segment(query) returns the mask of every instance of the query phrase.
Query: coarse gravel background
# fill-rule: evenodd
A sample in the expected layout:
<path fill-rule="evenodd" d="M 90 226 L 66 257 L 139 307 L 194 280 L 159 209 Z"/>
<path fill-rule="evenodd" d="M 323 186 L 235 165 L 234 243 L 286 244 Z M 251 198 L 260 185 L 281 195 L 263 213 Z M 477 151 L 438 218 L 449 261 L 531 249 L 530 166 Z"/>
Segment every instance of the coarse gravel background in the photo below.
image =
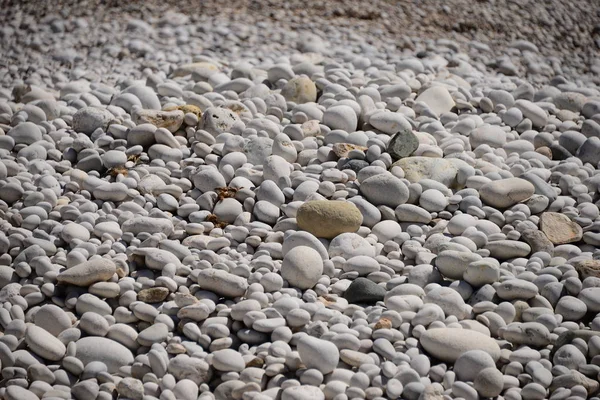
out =
<path fill-rule="evenodd" d="M 348 35 L 361 35 L 374 47 L 384 47 L 389 51 L 426 53 L 428 39 L 449 39 L 460 45 L 462 50 L 473 50 L 469 43 L 478 42 L 473 56 L 488 71 L 499 70 L 505 74 L 526 77 L 534 84 L 543 84 L 556 75 L 563 75 L 569 80 L 600 83 L 600 1 L 477 1 L 465 0 L 439 1 L 435 0 L 409 1 L 375 0 L 371 1 L 315 0 L 269 1 L 245 0 L 228 2 L 199 0 L 185 1 L 74 1 L 5 0 L 0 2 L 0 34 L 2 55 L 0 65 L 16 66 L 25 71 L 33 65 L 46 64 L 57 59 L 54 43 L 64 43 L 45 35 L 39 44 L 36 34 L 45 29 L 61 39 L 67 35 L 78 55 L 75 63 L 67 63 L 66 67 L 85 65 L 88 52 L 116 44 L 106 32 L 106 23 L 116 30 L 125 29 L 128 20 L 135 18 L 156 26 L 166 19 L 177 18 L 177 13 L 184 13 L 189 19 L 182 19 L 183 24 L 198 24 L 199 28 L 189 41 L 202 44 L 204 36 L 226 34 L 219 38 L 220 47 L 213 42 L 205 49 L 219 56 L 229 56 L 226 36 L 237 36 L 237 41 L 250 48 L 259 44 L 278 50 L 295 47 L 296 43 L 287 41 L 286 35 L 273 35 L 268 27 L 277 26 L 290 32 L 313 32 L 325 40 Z M 517 40 L 525 40 L 534 44 L 553 70 L 541 69 L 527 57 L 519 57 L 520 51 L 514 45 Z M 518 57 L 513 71 L 503 70 L 499 54 Z M 87 22 L 86 27 L 68 22 L 61 26 L 55 22 L 65 16 L 82 18 Z M 123 60 L 144 56 L 139 53 L 125 54 L 121 52 L 106 64 L 114 65 Z M 167 41 L 154 35 L 145 38 L 155 49 Z M 24 46 L 30 50 L 25 57 L 14 52 L 15 46 Z M 203 22 L 222 29 L 202 30 Z M 31 22 L 49 22 L 40 25 Z"/>

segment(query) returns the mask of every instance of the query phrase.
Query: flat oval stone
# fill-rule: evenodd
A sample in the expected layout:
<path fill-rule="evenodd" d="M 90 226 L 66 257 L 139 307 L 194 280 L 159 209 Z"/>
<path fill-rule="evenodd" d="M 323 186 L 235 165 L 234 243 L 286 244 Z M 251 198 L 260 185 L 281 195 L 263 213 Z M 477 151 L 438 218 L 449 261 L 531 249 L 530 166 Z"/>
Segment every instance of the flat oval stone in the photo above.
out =
<path fill-rule="evenodd" d="M 384 173 L 373 176 L 366 179 L 361 183 L 360 188 L 361 193 L 374 205 L 383 205 L 394 208 L 402 204 L 406 203 L 409 198 L 409 189 L 400 179 L 388 173 Z"/>
<path fill-rule="evenodd" d="M 508 178 L 506 179 L 496 180 L 483 185 L 479 191 L 480 197 L 485 203 L 497 208 L 507 208 L 527 199 L 533 195 L 535 191 L 535 187 L 529 182 L 520 178 Z"/>
<path fill-rule="evenodd" d="M 520 257 L 524 257 L 530 254 L 531 250 L 531 246 L 527 243 L 518 241 L 510 240 L 498 240 L 486 243 L 485 249 L 489 250 L 491 256 L 497 259 L 502 260 L 510 259 Z"/>
<path fill-rule="evenodd" d="M 450 362 L 454 362 L 464 353 L 470 350 L 482 350 L 491 356 L 495 362 L 500 358 L 500 348 L 494 339 L 481 333 L 475 331 L 464 329 L 442 328 L 428 330 L 421 335 L 420 341 L 424 349 L 433 356 L 443 361 Z"/>
<path fill-rule="evenodd" d="M 232 297 L 236 297 L 243 296 L 248 286 L 247 280 L 243 278 L 225 271 L 211 268 L 204 270 L 198 272 L 197 277 L 198 284 L 202 288 L 216 293 L 223 296 Z"/>
<path fill-rule="evenodd" d="M 66 348 L 63 343 L 49 332 L 42 328 L 32 325 L 28 325 L 25 337 L 26 343 L 33 352 L 41 357 L 51 361 L 58 361 L 62 359 L 66 352 Z"/>
<path fill-rule="evenodd" d="M 104 258 L 90 260 L 70 268 L 60 273 L 57 277 L 58 281 L 78 286 L 87 287 L 94 283 L 99 282 L 106 281 L 112 277 L 116 272 L 116 265 L 112 260 Z"/>
<path fill-rule="evenodd" d="M 134 359 L 133 354 L 125 347 L 117 342 L 107 338 L 91 336 L 79 339 L 76 343 L 76 357 L 86 365 L 92 362 L 98 361 L 105 364 L 109 373 L 115 373 L 123 366 L 127 366 L 133 363 Z"/>

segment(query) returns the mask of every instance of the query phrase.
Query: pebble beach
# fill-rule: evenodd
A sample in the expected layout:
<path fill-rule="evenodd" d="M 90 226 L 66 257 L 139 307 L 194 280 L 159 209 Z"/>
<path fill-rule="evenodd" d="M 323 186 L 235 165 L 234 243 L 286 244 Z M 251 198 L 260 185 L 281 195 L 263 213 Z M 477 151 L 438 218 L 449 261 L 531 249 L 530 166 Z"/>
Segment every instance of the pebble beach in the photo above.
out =
<path fill-rule="evenodd" d="M 592 2 L 534 4 L 523 1 L 324 1 L 155 2 L 77 1 L 42 2 L 6 0 L 0 7 L 0 400 L 452 400 L 557 400 L 600 399 L 600 3 Z"/>

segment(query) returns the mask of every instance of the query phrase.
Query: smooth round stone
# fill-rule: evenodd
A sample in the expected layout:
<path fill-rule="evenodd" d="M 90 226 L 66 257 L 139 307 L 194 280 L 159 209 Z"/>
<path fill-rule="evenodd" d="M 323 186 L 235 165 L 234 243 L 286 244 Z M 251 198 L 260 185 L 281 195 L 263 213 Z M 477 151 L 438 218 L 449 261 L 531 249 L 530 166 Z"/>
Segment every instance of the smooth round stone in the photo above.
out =
<path fill-rule="evenodd" d="M 534 297 L 538 294 L 538 287 L 531 282 L 519 279 L 510 279 L 502 282 L 496 287 L 496 291 L 498 295 L 501 299 L 508 300 L 517 300 L 519 299 L 526 300 L 530 299 Z"/>
<path fill-rule="evenodd" d="M 291 286 L 303 289 L 308 289 L 313 287 L 321 277 L 323 272 L 323 260 L 320 254 L 315 250 L 309 247 L 303 246 L 299 246 L 290 250 L 284 257 L 281 268 L 281 275 Z"/>
<path fill-rule="evenodd" d="M 600 287 L 590 287 L 582 289 L 578 295 L 578 299 L 582 301 L 587 306 L 587 310 L 593 312 L 600 312 Z"/>
<path fill-rule="evenodd" d="M 99 200 L 110 201 L 122 201 L 128 198 L 128 187 L 124 184 L 120 182 L 110 183 L 102 184 L 93 190 L 94 197 Z"/>
<path fill-rule="evenodd" d="M 57 336 L 62 332 L 72 326 L 71 320 L 67 313 L 58 306 L 51 304 L 45 304 L 35 314 L 33 321 L 35 325 L 51 333 L 52 335 Z"/>
<path fill-rule="evenodd" d="M 485 352 L 490 355 L 495 362 L 500 358 L 500 348 L 494 339 L 481 333 L 475 331 L 464 329 L 438 328 L 429 330 L 421 334 L 420 341 L 424 349 L 433 356 L 443 361 L 450 362 L 454 362 L 464 353 L 470 350 L 480 350 Z"/>
<path fill-rule="evenodd" d="M 395 212 L 396 216 L 400 222 L 415 222 L 420 223 L 427 224 L 432 221 L 431 213 L 424 209 L 418 206 L 411 204 L 403 204 L 396 207 Z"/>
<path fill-rule="evenodd" d="M 95 225 L 93 231 L 94 235 L 100 238 L 102 238 L 105 234 L 113 238 L 113 240 L 119 240 L 123 233 L 118 223 L 113 221 L 109 221 L 105 222 L 102 222 Z"/>
<path fill-rule="evenodd" d="M 446 196 L 441 192 L 435 189 L 429 189 L 424 191 L 421 195 L 419 199 L 419 205 L 426 210 L 430 212 L 437 212 L 441 211 L 445 209 L 448 203 Z"/>
<path fill-rule="evenodd" d="M 281 400 L 325 400 L 325 394 L 319 387 L 315 386 L 302 385 L 300 386 L 292 386 L 285 389 L 281 392 Z"/>
<path fill-rule="evenodd" d="M 130 93 L 136 96 L 139 100 L 143 108 L 146 109 L 158 110 L 161 108 L 159 99 L 155 92 L 151 87 L 145 86 L 139 84 L 135 84 L 125 89 L 122 93 Z"/>
<path fill-rule="evenodd" d="M 389 135 L 393 135 L 400 132 L 410 132 L 412 135 L 412 127 L 403 115 L 398 113 L 382 111 L 375 113 L 369 117 L 369 124 L 375 128 Z M 417 148 L 418 146 L 418 139 L 417 141 Z"/>
<path fill-rule="evenodd" d="M 481 370 L 488 368 L 495 368 L 495 362 L 487 352 L 480 350 L 470 350 L 460 355 L 460 356 L 456 361 L 453 369 L 459 379 L 463 381 L 474 381 Z"/>
<path fill-rule="evenodd" d="M 518 345 L 523 344 L 531 346 L 544 346 L 550 343 L 550 333 L 547 327 L 537 322 L 530 322 L 520 323 L 514 322 L 499 330 L 499 332 L 504 339 Z"/>
<path fill-rule="evenodd" d="M 43 358 L 52 361 L 57 361 L 62 359 L 66 352 L 66 348 L 64 344 L 49 332 L 44 329 L 34 325 L 28 325 L 25 336 L 25 340 L 28 346 L 34 353 Z"/>
<path fill-rule="evenodd" d="M 344 293 L 344 297 L 350 304 L 374 304 L 379 301 L 383 301 L 385 297 L 386 292 L 385 288 L 366 278 L 359 277 L 351 283 Z"/>
<path fill-rule="evenodd" d="M 61 272 L 57 277 L 58 281 L 72 285 L 86 287 L 94 283 L 99 282 L 106 281 L 112 277 L 116 272 L 116 266 L 113 261 L 105 258 L 96 258 L 79 264 Z"/>
<path fill-rule="evenodd" d="M 558 302 L 555 308 L 555 313 L 563 316 L 564 319 L 568 321 L 578 321 L 586 315 L 587 311 L 587 307 L 585 303 L 575 297 L 569 296 L 563 296 Z"/>
<path fill-rule="evenodd" d="M 168 236 L 173 232 L 173 224 L 170 220 L 163 218 L 155 218 L 149 217 L 137 216 L 124 222 L 121 227 L 124 233 L 128 232 L 136 235 L 142 232 L 144 232 L 151 234 L 158 233 L 163 233 Z"/>
<path fill-rule="evenodd" d="M 577 369 L 580 365 L 585 365 L 587 361 L 585 356 L 575 345 L 567 344 L 558 349 L 554 355 L 553 360 L 552 359 L 554 365 L 558 365 L 566 367 L 570 369 Z"/>
<path fill-rule="evenodd" d="M 16 385 L 11 385 L 6 388 L 5 395 L 7 400 L 39 400 L 39 397 L 34 393 L 20 386 Z"/>
<path fill-rule="evenodd" d="M 298 341 L 297 348 L 302 363 L 308 368 L 314 368 L 325 374 L 331 373 L 337 366 L 339 361 L 339 349 L 331 342 L 306 335 L 304 336 Z"/>
<path fill-rule="evenodd" d="M 366 179 L 360 184 L 360 190 L 367 200 L 376 206 L 383 205 L 394 208 L 402 204 L 406 203 L 409 197 L 409 192 L 408 188 L 401 180 L 390 174 L 386 173 L 373 176 Z"/>
<path fill-rule="evenodd" d="M 104 166 L 109 169 L 119 166 L 125 165 L 127 162 L 127 154 L 122 151 L 113 150 L 109 150 L 101 156 L 102 161 Z"/>
<path fill-rule="evenodd" d="M 224 198 L 216 204 L 214 208 L 213 213 L 217 216 L 218 220 L 223 221 L 229 223 L 233 223 L 239 215 L 243 213 L 243 208 L 240 202 L 233 198 Z"/>
<path fill-rule="evenodd" d="M 234 350 L 230 349 L 224 349 L 212 353 L 213 357 L 212 364 L 214 368 L 220 371 L 227 372 L 241 372 L 245 367 L 245 362 L 241 354 Z"/>
<path fill-rule="evenodd" d="M 533 195 L 535 191 L 533 184 L 521 178 L 508 178 L 490 182 L 482 186 L 479 190 L 480 198 L 487 204 L 497 208 L 507 208 L 527 199 Z"/>
<path fill-rule="evenodd" d="M 86 312 L 81 316 L 78 327 L 83 331 L 88 334 L 94 336 L 104 336 L 108 333 L 109 327 L 108 321 L 102 316 L 96 313 L 90 312 Z"/>
<path fill-rule="evenodd" d="M 24 190 L 21 185 L 15 182 L 10 182 L 2 187 L 2 189 L 0 192 L 0 200 L 2 200 L 9 204 L 11 204 L 19 200 L 24 195 Z"/>
<path fill-rule="evenodd" d="M 8 130 L 7 135 L 13 139 L 15 144 L 22 144 L 31 145 L 42 141 L 42 133 L 39 127 L 35 124 L 31 122 L 21 122 L 16 126 Z"/>
<path fill-rule="evenodd" d="M 322 242 L 309 232 L 301 231 L 289 231 L 285 234 L 282 246 L 282 253 L 284 257 L 291 249 L 300 246 L 306 246 L 311 248 L 317 251 L 321 256 L 324 261 L 330 258 L 325 247 Z"/>
<path fill-rule="evenodd" d="M 182 151 L 177 148 L 173 148 L 163 144 L 154 144 L 149 148 L 148 152 L 148 156 L 153 160 L 159 159 L 168 162 L 173 162 L 178 163 L 182 161 L 183 155 Z"/>
<path fill-rule="evenodd" d="M 515 101 L 515 107 L 519 109 L 522 112 L 524 117 L 530 119 L 534 127 L 543 128 L 548 122 L 548 117 L 546 111 L 539 106 L 532 102 L 524 99 L 520 99 Z"/>
<path fill-rule="evenodd" d="M 134 360 L 133 355 L 127 348 L 115 341 L 106 338 L 92 336 L 79 339 L 76 343 L 76 357 L 86 365 L 92 362 L 98 361 L 105 364 L 109 373 L 117 372 L 122 367 L 132 364 Z"/>
<path fill-rule="evenodd" d="M 344 105 L 336 105 L 329 108 L 323 113 L 323 123 L 333 129 L 339 129 L 349 133 L 357 131 L 356 130 L 358 122 L 358 118 L 354 110 L 350 106 Z"/>
<path fill-rule="evenodd" d="M 446 250 L 439 253 L 435 260 L 435 265 L 444 276 L 451 279 L 462 279 L 467 268 L 470 263 L 476 261 L 481 260 L 481 256 L 477 254 L 452 250 Z"/>
<path fill-rule="evenodd" d="M 61 236 L 65 242 L 69 243 L 76 239 L 86 242 L 90 239 L 90 232 L 83 226 L 76 223 L 70 223 L 65 226 L 61 232 Z"/>
<path fill-rule="evenodd" d="M 309 78 L 305 76 L 293 77 L 288 81 L 281 91 L 281 95 L 288 101 L 298 104 L 313 102 L 317 101 L 317 89 L 315 83 Z"/>
<path fill-rule="evenodd" d="M 502 391 L 504 386 L 503 376 L 502 372 L 501 372 L 494 367 L 490 368 L 486 368 L 480 371 L 475 378 L 474 382 L 474 388 L 476 389 L 480 396 L 485 397 L 494 398 L 499 395 Z"/>
<path fill-rule="evenodd" d="M 542 400 L 546 398 L 546 389 L 542 385 L 532 382 L 523 387 L 521 391 L 521 395 L 525 398 L 533 400 Z"/>
<path fill-rule="evenodd" d="M 339 256 L 345 259 L 349 259 L 352 257 L 361 255 L 375 257 L 375 249 L 366 239 L 355 233 L 343 233 L 332 239 L 329 245 L 328 252 L 330 258 L 337 256 Z"/>
<path fill-rule="evenodd" d="M 483 258 L 485 259 L 473 261 L 469 263 L 463 275 L 463 278 L 466 282 L 475 287 L 480 287 L 488 284 L 492 284 L 499 281 L 500 277 L 500 266 L 497 260 L 490 258 Z"/>
<path fill-rule="evenodd" d="M 353 203 L 342 201 L 317 200 L 304 203 L 298 210 L 296 216 L 298 227 L 311 233 L 315 236 L 328 239 L 332 239 L 340 234 L 348 232 L 356 232 L 361 225 L 363 217 L 359 210 Z"/>
<path fill-rule="evenodd" d="M 531 246 L 528 244 L 523 242 L 512 240 L 499 240 L 495 241 L 488 242 L 484 249 L 490 250 L 490 255 L 495 258 L 499 260 L 503 260 L 515 258 L 520 257 L 525 257 L 531 253 Z"/>
<path fill-rule="evenodd" d="M 192 176 L 192 180 L 195 187 L 203 193 L 207 192 L 212 191 L 219 187 L 226 187 L 226 183 L 224 178 L 218 170 L 215 168 L 208 167 L 201 170 L 197 173 Z"/>
<path fill-rule="evenodd" d="M 430 303 L 438 305 L 444 312 L 446 316 L 453 315 L 457 317 L 460 321 L 469 315 L 470 311 L 466 305 L 460 293 L 453 289 L 448 287 L 438 287 L 428 292 L 424 299 L 424 303 Z"/>
<path fill-rule="evenodd" d="M 422 102 L 426 104 L 432 112 L 433 112 L 438 116 L 451 111 L 455 104 L 454 100 L 447 89 L 443 86 L 435 85 L 420 93 L 415 100 L 417 102 Z"/>
<path fill-rule="evenodd" d="M 150 347 L 155 343 L 160 343 L 164 342 L 167 338 L 169 333 L 168 326 L 163 323 L 153 323 L 151 326 L 141 331 L 137 337 L 137 340 L 140 345 Z"/>
<path fill-rule="evenodd" d="M 503 147 L 506 143 L 506 132 L 502 128 L 498 126 L 488 125 L 484 125 L 479 127 L 472 131 L 469 135 L 469 140 L 473 149 L 475 149 L 482 145 L 487 145 L 493 148 L 499 148 Z"/>
<path fill-rule="evenodd" d="M 211 268 L 199 272 L 197 276 L 197 280 L 200 287 L 226 297 L 240 297 L 245 293 L 248 287 L 248 283 L 246 279 L 236 275 L 229 273 L 225 271 Z"/>

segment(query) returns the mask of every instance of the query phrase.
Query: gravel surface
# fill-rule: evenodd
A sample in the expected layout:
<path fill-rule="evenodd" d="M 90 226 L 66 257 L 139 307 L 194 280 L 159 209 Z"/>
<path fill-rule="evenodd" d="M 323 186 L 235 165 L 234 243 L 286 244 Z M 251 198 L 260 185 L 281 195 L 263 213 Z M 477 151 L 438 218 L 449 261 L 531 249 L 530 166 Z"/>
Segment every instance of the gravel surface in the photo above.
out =
<path fill-rule="evenodd" d="M 598 3 L 436 2 L 310 2 L 62 2 L 4 1 L 0 24 L 0 399 L 276 400 L 600 399 L 600 116 Z"/>

